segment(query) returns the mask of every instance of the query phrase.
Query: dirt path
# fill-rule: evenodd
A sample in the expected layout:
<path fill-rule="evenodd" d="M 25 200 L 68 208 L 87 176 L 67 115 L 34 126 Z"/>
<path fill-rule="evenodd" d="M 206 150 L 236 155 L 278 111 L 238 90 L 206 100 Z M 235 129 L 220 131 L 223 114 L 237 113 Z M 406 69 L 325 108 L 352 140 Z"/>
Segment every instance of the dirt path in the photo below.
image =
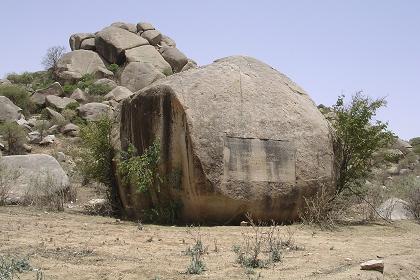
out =
<path fill-rule="evenodd" d="M 189 275 L 184 273 L 191 259 L 182 252 L 193 242 L 185 227 L 175 227 L 147 225 L 140 231 L 136 223 L 121 221 L 110 218 L 83 215 L 75 213 L 49 213 L 31 208 L 11 207 L 0 207 L 0 255 L 11 254 L 22 256 L 29 256 L 32 265 L 43 270 L 46 279 L 222 279 L 248 279 L 244 269 L 235 263 L 235 255 L 232 251 L 232 247 L 240 242 L 243 232 L 250 228 L 240 227 L 204 227 L 200 229 L 205 244 L 209 246 L 208 253 L 205 257 L 206 271 L 200 275 Z M 393 225 L 372 225 L 343 227 L 334 232 L 324 232 L 296 225 L 282 227 L 281 230 L 286 233 L 288 229 L 295 232 L 296 245 L 304 247 L 304 250 L 286 252 L 283 262 L 267 269 L 255 270 L 261 273 L 262 279 L 420 279 L 420 225 L 410 222 L 400 222 Z M 359 264 L 364 261 L 378 257 L 383 257 L 385 264 L 385 273 L 360 270 Z M 35 279 L 33 274 L 21 275 L 21 279 Z M 216 239 L 218 252 L 214 251 Z"/>

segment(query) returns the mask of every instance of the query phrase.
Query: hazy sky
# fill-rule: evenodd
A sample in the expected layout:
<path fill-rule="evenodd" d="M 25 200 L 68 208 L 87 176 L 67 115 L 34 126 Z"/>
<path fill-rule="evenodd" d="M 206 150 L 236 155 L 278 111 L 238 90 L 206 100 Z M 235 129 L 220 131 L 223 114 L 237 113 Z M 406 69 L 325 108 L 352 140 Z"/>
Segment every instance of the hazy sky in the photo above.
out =
<path fill-rule="evenodd" d="M 59 45 L 68 46 L 68 37 L 75 32 L 94 32 L 116 21 L 133 22 L 146 21 L 152 23 L 165 34 L 173 38 L 182 51 L 201 65 L 208 64 L 218 58 L 237 54 L 253 56 L 271 65 L 291 78 L 305 89 L 317 103 L 332 105 L 339 94 L 350 95 L 360 90 L 373 97 L 387 97 L 388 107 L 380 112 L 379 118 L 389 121 L 390 128 L 405 140 L 420 135 L 420 1 L 396 0 L 322 1 L 243 1 L 192 1 L 122 1 L 76 0 L 68 1 L 46 0 L 2 0 L 0 23 L 0 78 L 10 72 L 33 71 L 41 69 L 40 62 L 48 47 Z"/>

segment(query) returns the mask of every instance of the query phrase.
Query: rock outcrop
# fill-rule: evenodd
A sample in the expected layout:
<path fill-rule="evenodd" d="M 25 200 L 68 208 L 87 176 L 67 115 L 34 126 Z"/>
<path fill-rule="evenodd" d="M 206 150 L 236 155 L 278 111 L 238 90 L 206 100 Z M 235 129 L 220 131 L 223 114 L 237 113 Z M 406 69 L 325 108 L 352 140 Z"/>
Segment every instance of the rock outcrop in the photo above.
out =
<path fill-rule="evenodd" d="M 59 61 L 57 74 L 63 81 L 72 82 L 79 80 L 84 74 L 93 74 L 97 78 L 110 77 L 114 74 L 118 79 L 118 84 L 126 87 L 132 91 L 137 91 L 149 85 L 157 80 L 176 73 L 197 67 L 196 63 L 186 57 L 176 46 L 175 41 L 163 34 L 151 24 L 143 22 L 137 24 L 119 22 L 115 22 L 96 33 L 79 33 L 71 35 L 69 41 L 72 52 L 68 53 Z M 106 67 L 112 64 L 117 64 L 118 68 L 113 65 L 114 73 L 111 73 Z"/>
<path fill-rule="evenodd" d="M 139 217 L 143 210 L 164 205 L 182 205 L 179 215 L 180 222 L 239 223 L 248 211 L 255 220 L 289 221 L 296 219 L 304 197 L 313 194 L 322 183 L 330 187 L 334 176 L 332 139 L 327 122 L 307 94 L 291 80 L 271 67 L 253 58 L 237 56 L 221 59 L 210 65 L 158 80 L 132 97 L 124 100 L 121 112 L 121 146 L 126 149 L 131 142 L 140 154 L 158 138 L 161 149 L 159 170 L 165 180 L 160 186 L 160 192 L 153 192 L 153 197 L 139 193 L 134 186 L 127 186 L 120 182 L 120 195 L 128 216 Z"/>

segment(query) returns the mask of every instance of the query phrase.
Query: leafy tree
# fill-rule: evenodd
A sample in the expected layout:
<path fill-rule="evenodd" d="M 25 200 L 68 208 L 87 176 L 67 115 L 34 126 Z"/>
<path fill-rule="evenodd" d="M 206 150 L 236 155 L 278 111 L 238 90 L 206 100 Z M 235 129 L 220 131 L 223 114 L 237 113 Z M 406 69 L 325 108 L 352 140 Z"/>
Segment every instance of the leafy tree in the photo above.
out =
<path fill-rule="evenodd" d="M 55 73 L 57 69 L 57 64 L 59 60 L 64 54 L 66 49 L 62 46 L 53 46 L 48 49 L 42 61 L 42 65 L 46 68 L 45 69 L 49 70 L 53 73 Z"/>
<path fill-rule="evenodd" d="M 346 191 L 359 194 L 363 191 L 362 187 L 373 165 L 373 154 L 383 148 L 388 146 L 393 140 L 393 134 L 387 129 L 387 124 L 378 120 L 372 121 L 378 109 L 386 105 L 386 102 L 384 98 L 373 100 L 359 92 L 352 96 L 350 104 L 345 104 L 344 100 L 344 96 L 340 96 L 332 109 L 334 116 L 331 121 L 336 133 L 337 142 L 335 154 L 337 170 L 336 187 L 336 194 L 340 194 Z"/>
<path fill-rule="evenodd" d="M 9 155 L 14 155 L 25 154 L 24 144 L 26 143 L 26 133 L 24 129 L 15 122 L 6 122 L 0 125 L 0 132 L 3 137 L 7 142 L 8 151 Z"/>
<path fill-rule="evenodd" d="M 111 137 L 113 125 L 113 120 L 109 117 L 105 116 L 96 122 L 89 122 L 80 128 L 80 136 L 82 140 L 81 152 L 80 154 L 81 160 L 78 165 L 85 178 L 93 180 L 103 184 L 107 187 L 107 196 L 115 212 L 121 210 L 116 181 L 113 169 L 113 160 L 116 153 L 111 142 Z"/>

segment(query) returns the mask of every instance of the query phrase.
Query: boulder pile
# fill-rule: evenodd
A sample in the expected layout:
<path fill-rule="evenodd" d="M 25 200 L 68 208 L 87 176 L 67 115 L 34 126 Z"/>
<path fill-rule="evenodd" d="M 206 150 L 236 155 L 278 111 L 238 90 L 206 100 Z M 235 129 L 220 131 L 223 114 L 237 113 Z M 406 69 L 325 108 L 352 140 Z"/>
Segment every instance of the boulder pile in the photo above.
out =
<path fill-rule="evenodd" d="M 64 81 L 68 82 L 80 79 L 86 74 L 91 74 L 98 78 L 114 78 L 118 84 L 127 88 L 133 92 L 140 90 L 157 80 L 178 72 L 184 71 L 196 67 L 196 63 L 188 58 L 177 48 L 174 40 L 164 35 L 151 24 L 143 22 L 136 24 L 117 22 L 95 33 L 77 33 L 70 36 L 69 43 L 72 51 L 64 55 L 58 64 L 57 75 Z"/>

